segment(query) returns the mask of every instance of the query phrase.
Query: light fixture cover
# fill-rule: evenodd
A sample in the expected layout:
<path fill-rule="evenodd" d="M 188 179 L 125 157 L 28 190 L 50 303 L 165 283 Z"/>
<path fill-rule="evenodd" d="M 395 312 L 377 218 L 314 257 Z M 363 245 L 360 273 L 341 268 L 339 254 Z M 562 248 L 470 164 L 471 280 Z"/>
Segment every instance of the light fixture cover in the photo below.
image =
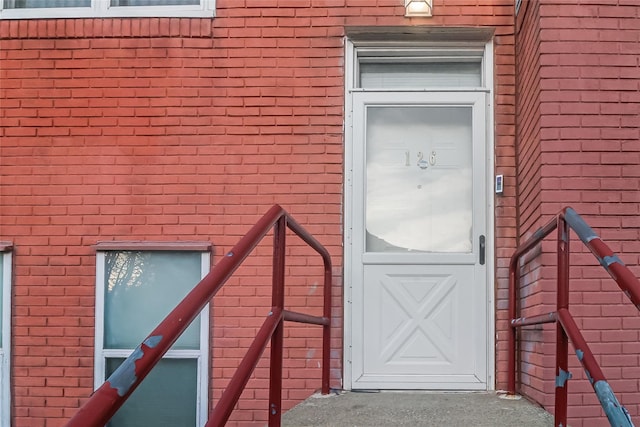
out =
<path fill-rule="evenodd" d="M 405 16 L 411 17 L 416 16 L 432 16 L 432 5 L 433 0 L 405 0 Z"/>

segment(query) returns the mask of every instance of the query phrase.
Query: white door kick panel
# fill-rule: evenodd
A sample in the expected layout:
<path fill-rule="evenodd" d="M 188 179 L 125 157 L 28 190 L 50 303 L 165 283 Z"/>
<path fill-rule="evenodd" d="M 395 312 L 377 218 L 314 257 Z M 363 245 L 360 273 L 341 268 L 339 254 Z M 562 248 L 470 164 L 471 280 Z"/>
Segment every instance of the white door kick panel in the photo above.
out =
<path fill-rule="evenodd" d="M 397 374 L 430 375 L 436 366 L 440 374 L 475 374 L 475 351 L 467 345 L 473 341 L 472 330 L 466 322 L 473 310 L 473 266 L 462 269 L 455 274 L 450 274 L 451 268 L 444 266 L 438 268 L 431 266 L 375 266 L 365 266 L 364 280 L 366 285 L 363 297 L 364 306 L 372 308 L 364 312 L 364 334 L 365 338 L 363 358 L 364 372 L 372 374 L 385 374 L 388 367 L 393 365 L 393 372 Z M 424 270 L 423 274 L 407 274 L 407 270 Z"/>

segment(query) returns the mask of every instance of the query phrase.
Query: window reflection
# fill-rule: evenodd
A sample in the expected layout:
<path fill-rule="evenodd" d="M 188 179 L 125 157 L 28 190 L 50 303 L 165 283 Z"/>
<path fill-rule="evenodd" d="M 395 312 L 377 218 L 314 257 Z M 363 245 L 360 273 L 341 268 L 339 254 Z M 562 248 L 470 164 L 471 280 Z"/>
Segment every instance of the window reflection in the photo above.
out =
<path fill-rule="evenodd" d="M 201 254 L 196 252 L 140 251 L 110 251 L 105 254 L 105 275 L 104 342 L 105 348 L 135 348 L 172 310 L 200 280 L 201 270 Z M 199 332 L 200 318 L 198 317 L 173 346 L 174 349 L 199 349 Z"/>
<path fill-rule="evenodd" d="M 138 252 L 107 252 L 105 259 L 105 263 L 107 274 L 107 286 L 108 292 L 113 292 L 116 286 L 133 287 L 141 286 L 144 279 L 142 275 L 146 273 L 149 277 L 146 280 L 153 280 L 154 273 L 153 270 L 144 270 L 145 263 L 149 258 L 151 254 L 137 251 Z"/>
<path fill-rule="evenodd" d="M 162 359 L 129 398 L 108 423 L 106 427 L 133 427 L 148 426 L 159 427 L 196 426 L 197 391 L 198 369 L 196 359 Z M 106 377 L 108 378 L 122 362 L 124 358 L 108 358 L 106 362 Z"/>
<path fill-rule="evenodd" d="M 366 249 L 371 252 L 393 252 L 416 251 L 441 252 L 470 252 L 472 248 L 472 153 L 471 107 L 408 106 L 404 107 L 385 106 L 367 108 L 366 156 L 367 174 L 366 203 Z"/>

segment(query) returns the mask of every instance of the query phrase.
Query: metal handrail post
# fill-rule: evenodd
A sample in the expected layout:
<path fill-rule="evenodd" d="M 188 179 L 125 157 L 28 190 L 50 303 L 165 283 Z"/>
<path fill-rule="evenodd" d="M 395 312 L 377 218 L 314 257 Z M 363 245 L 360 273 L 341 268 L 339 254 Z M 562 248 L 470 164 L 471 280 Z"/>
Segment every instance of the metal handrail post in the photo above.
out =
<path fill-rule="evenodd" d="M 594 390 L 611 426 L 622 427 L 634 427 L 630 417 L 626 409 L 618 401 L 595 358 L 573 318 L 567 309 L 560 309 L 558 312 L 558 322 L 564 328 L 572 343 L 579 361 L 582 365 L 586 375 Z"/>
<path fill-rule="evenodd" d="M 331 348 L 331 328 L 332 280 L 332 265 L 330 256 L 326 249 L 310 235 L 292 218 L 288 216 L 287 221 L 287 227 L 317 252 L 323 258 L 324 272 L 324 297 L 323 318 L 327 320 L 323 325 L 323 344 L 322 367 L 322 394 L 326 395 L 330 393 L 330 370 Z"/>
<path fill-rule="evenodd" d="M 322 376 L 322 387 L 321 391 L 324 396 L 330 393 L 330 377 L 331 341 L 331 312 L 332 294 L 331 290 L 332 282 L 331 262 L 326 258 L 324 265 L 324 298 L 323 317 L 327 319 L 327 324 L 323 325 Z"/>
<path fill-rule="evenodd" d="M 568 368 L 568 338 L 564 329 L 558 321 L 556 324 L 556 361 L 555 372 L 556 376 L 555 385 L 555 400 L 554 423 L 556 427 L 567 426 L 568 382 L 570 375 Z M 568 225 L 562 216 L 558 216 L 557 261 L 557 310 L 564 309 L 568 309 L 569 303 L 569 276 L 570 254 L 570 231 Z"/>
<path fill-rule="evenodd" d="M 269 408 L 268 423 L 269 427 L 281 427 L 282 405 L 282 382 L 283 360 L 283 341 L 284 337 L 283 328 L 284 319 L 281 319 L 271 338 L 269 398 Z M 274 226 L 273 254 L 272 301 L 272 307 L 276 307 L 280 310 L 284 310 L 285 255 L 286 241 L 286 223 L 287 219 L 283 216 L 278 220 Z"/>
<path fill-rule="evenodd" d="M 509 318 L 508 333 L 508 354 L 507 367 L 508 371 L 507 386 L 507 391 L 509 395 L 516 395 L 516 345 L 516 327 L 510 322 L 517 317 L 516 303 L 517 305 L 517 287 L 518 279 L 517 266 L 519 258 L 514 255 L 511 260 L 509 272 L 509 289 L 508 314 Z"/>

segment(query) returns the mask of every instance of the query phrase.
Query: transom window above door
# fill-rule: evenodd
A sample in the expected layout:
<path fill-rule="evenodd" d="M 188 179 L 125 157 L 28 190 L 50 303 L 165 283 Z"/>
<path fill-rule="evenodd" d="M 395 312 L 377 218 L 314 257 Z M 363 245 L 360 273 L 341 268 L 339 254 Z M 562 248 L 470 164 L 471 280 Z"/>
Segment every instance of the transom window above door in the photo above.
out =
<path fill-rule="evenodd" d="M 0 19 L 72 18 L 104 17 L 213 17 L 215 13 L 215 0 L 0 0 Z"/>
<path fill-rule="evenodd" d="M 354 88 L 369 89 L 434 89 L 481 88 L 485 86 L 483 67 L 483 50 L 477 49 L 449 49 L 445 52 L 438 49 L 417 48 L 413 49 L 387 49 L 383 51 L 370 48 L 356 48 L 357 57 L 354 84 Z"/>

